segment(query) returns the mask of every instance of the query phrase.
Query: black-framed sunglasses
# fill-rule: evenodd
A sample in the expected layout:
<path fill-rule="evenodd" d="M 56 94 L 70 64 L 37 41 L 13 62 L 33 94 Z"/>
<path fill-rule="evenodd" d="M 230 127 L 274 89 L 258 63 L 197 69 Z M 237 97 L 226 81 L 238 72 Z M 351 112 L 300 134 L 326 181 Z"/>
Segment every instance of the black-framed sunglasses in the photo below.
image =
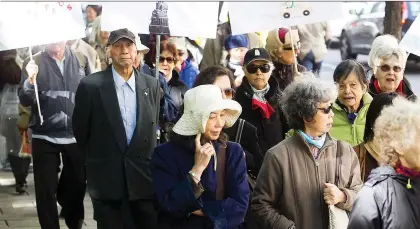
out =
<path fill-rule="evenodd" d="M 322 111 L 326 114 L 329 114 L 333 107 L 332 103 L 331 105 L 325 108 L 317 108 L 317 109 Z"/>
<path fill-rule="evenodd" d="M 224 94 L 226 98 L 233 98 L 235 94 L 236 91 L 232 88 L 223 88 L 225 89 L 221 89 L 223 94 Z"/>
<path fill-rule="evenodd" d="M 297 44 L 295 46 L 294 44 L 294 49 L 297 50 L 299 50 L 301 46 L 300 41 L 299 41 L 295 43 Z M 292 51 L 292 47 L 290 44 L 289 46 L 283 47 L 283 50 Z"/>
<path fill-rule="evenodd" d="M 160 56 L 159 58 L 159 62 L 162 63 L 164 63 L 166 59 L 167 63 L 174 63 L 175 59 L 174 57 L 165 57 L 167 58 L 163 57 Z"/>
<path fill-rule="evenodd" d="M 271 67 L 270 66 L 269 64 L 256 65 L 254 64 L 250 64 L 246 66 L 246 68 L 247 72 L 253 74 L 257 72 L 259 68 L 262 73 L 267 73 L 269 72 Z"/>
<path fill-rule="evenodd" d="M 383 64 L 385 65 L 378 66 L 381 70 L 383 72 L 389 72 L 391 69 L 392 68 L 394 72 L 400 72 L 404 69 L 403 68 L 399 66 L 395 66 L 391 67 L 391 66 L 387 64 Z"/>

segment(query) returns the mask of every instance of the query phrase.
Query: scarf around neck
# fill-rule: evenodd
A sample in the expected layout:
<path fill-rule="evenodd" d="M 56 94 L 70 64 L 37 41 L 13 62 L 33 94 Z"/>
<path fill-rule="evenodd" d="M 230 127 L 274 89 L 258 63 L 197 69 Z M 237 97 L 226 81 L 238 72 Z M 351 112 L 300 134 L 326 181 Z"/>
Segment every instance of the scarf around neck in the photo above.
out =
<path fill-rule="evenodd" d="M 274 112 L 274 110 L 270 104 L 268 102 L 265 97 L 265 96 L 268 92 L 270 88 L 270 86 L 267 82 L 267 86 L 264 89 L 260 90 L 255 89 L 251 84 L 249 84 L 253 92 L 252 103 L 252 108 L 253 110 L 260 109 L 261 114 L 264 119 L 269 119 Z"/>
<path fill-rule="evenodd" d="M 380 154 L 379 156 L 380 149 L 379 145 L 375 140 L 365 143 L 364 145 L 368 153 L 379 163 L 380 161 Z"/>
<path fill-rule="evenodd" d="M 324 145 L 326 138 L 326 134 L 324 134 L 317 138 L 316 139 L 308 135 L 301 130 L 298 130 L 298 133 L 304 138 L 307 143 L 317 148 L 318 149 L 322 148 L 323 144 Z"/>
<path fill-rule="evenodd" d="M 377 95 L 378 94 L 382 93 L 382 91 L 379 85 L 379 83 L 377 79 L 375 78 L 373 83 L 374 85 L 375 90 L 377 91 Z M 400 95 L 404 95 L 402 85 L 403 87 L 402 83 L 403 85 L 403 80 L 401 80 L 401 81 L 397 88 L 395 92 L 399 94 Z"/>
<path fill-rule="evenodd" d="M 245 74 L 239 61 L 238 62 L 234 61 L 235 62 L 229 61 L 227 64 L 230 69 L 234 70 L 234 76 L 235 78 L 244 76 Z"/>

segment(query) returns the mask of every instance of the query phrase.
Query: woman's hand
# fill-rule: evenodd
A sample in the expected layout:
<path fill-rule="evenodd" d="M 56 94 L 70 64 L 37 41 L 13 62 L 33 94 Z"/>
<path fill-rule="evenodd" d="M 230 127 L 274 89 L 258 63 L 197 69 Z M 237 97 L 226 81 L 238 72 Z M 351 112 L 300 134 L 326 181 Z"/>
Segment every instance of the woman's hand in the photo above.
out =
<path fill-rule="evenodd" d="M 324 195 L 324 199 L 327 204 L 330 205 L 335 205 L 339 203 L 343 203 L 346 202 L 347 196 L 346 198 L 346 194 L 339 189 L 336 185 L 328 183 L 325 183 Z"/>
<path fill-rule="evenodd" d="M 201 177 L 202 172 L 206 169 L 208 165 L 211 158 L 215 152 L 214 147 L 209 143 L 207 143 L 203 145 L 200 144 L 201 133 L 198 133 L 195 139 L 195 163 L 192 169 L 191 170 L 197 177 Z"/>
<path fill-rule="evenodd" d="M 203 212 L 201 211 L 203 210 L 197 210 L 191 213 L 192 214 L 198 216 L 203 216 L 201 217 L 205 216 Z"/>

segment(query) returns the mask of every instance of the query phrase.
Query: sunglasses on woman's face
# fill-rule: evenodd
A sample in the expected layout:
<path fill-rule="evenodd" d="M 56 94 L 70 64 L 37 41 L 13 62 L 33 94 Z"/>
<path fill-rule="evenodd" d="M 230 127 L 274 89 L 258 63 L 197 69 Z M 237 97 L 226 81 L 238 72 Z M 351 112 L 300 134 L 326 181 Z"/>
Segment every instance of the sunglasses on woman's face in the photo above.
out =
<path fill-rule="evenodd" d="M 167 63 L 173 64 L 171 63 L 174 63 L 175 59 L 174 57 L 165 57 L 167 58 L 163 57 L 159 57 L 159 61 L 160 63 L 164 63 L 166 59 Z"/>
<path fill-rule="evenodd" d="M 390 65 L 384 64 L 385 65 L 378 66 L 381 70 L 383 72 L 389 72 L 391 69 L 392 68 L 394 72 L 400 72 L 404 69 L 403 68 L 399 66 L 395 66 L 391 67 Z"/>
<path fill-rule="evenodd" d="M 333 105 L 331 103 L 331 105 L 325 108 L 317 108 L 317 109 L 322 111 L 326 114 L 329 114 L 332 109 Z"/>
<path fill-rule="evenodd" d="M 257 72 L 259 68 L 262 73 L 268 73 L 270 70 L 270 65 L 268 64 L 258 65 L 252 64 L 250 64 L 246 66 L 246 68 L 247 72 L 253 74 Z"/>
<path fill-rule="evenodd" d="M 226 99 L 232 99 L 234 97 L 235 91 L 233 88 L 224 88 L 226 89 L 221 89 L 223 94 Z"/>

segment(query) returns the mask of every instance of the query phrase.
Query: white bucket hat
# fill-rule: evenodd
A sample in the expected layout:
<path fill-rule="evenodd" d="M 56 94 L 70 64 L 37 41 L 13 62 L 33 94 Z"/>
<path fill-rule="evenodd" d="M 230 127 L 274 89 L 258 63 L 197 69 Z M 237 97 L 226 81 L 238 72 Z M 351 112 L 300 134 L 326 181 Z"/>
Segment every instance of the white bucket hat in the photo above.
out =
<path fill-rule="evenodd" d="M 220 110 L 226 110 L 226 114 L 225 116 L 226 120 L 225 127 L 231 127 L 239 117 L 242 111 L 241 105 L 237 102 L 233 100 L 223 99 L 221 89 L 214 85 L 201 85 L 187 91 L 184 96 L 184 112 L 178 122 L 174 125 L 173 130 L 176 133 L 180 135 L 187 136 L 197 135 L 199 133 L 204 133 L 207 121 L 211 113 Z"/>
<path fill-rule="evenodd" d="M 142 44 L 140 38 L 136 32 L 135 34 L 135 43 L 137 51 L 139 51 L 143 53 L 145 56 L 149 51 L 150 49 L 146 46 Z"/>

